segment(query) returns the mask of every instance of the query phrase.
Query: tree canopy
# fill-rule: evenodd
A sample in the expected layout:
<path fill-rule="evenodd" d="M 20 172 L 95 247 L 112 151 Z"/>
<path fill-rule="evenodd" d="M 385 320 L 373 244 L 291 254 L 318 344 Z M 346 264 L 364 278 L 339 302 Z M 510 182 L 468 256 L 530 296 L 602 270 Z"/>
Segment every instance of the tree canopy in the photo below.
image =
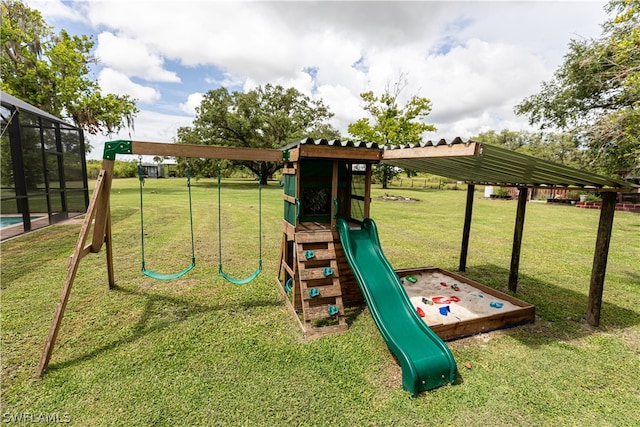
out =
<path fill-rule="evenodd" d="M 640 171 L 640 0 L 611 0 L 606 8 L 611 18 L 603 24 L 603 34 L 596 39 L 572 40 L 563 63 L 555 73 L 553 79 L 543 83 L 540 92 L 526 99 L 515 108 L 517 114 L 528 115 L 531 124 L 537 124 L 544 128 L 554 128 L 575 131 L 584 141 L 591 160 L 596 170 L 607 173 Z"/>
<path fill-rule="evenodd" d="M 333 115 L 321 100 L 313 100 L 296 89 L 268 84 L 247 92 L 229 92 L 226 88 L 222 87 L 207 92 L 196 111 L 196 116 L 191 127 L 178 128 L 177 143 L 241 147 L 278 149 L 289 143 L 306 137 L 336 139 L 340 134 L 327 122 Z M 264 184 L 282 166 L 280 163 L 243 161 L 232 164 L 246 166 L 257 175 L 261 176 Z M 215 166 L 211 160 L 192 161 L 191 166 L 201 175 L 215 175 Z"/>
<path fill-rule="evenodd" d="M 97 60 L 90 55 L 95 42 L 88 36 L 72 36 L 63 30 L 56 34 L 51 26 L 47 25 L 39 11 L 31 9 L 20 1 L 10 0 L 3 0 L 1 4 L 2 16 L 2 29 L 0 33 L 2 90 L 49 113 L 58 117 L 71 119 L 75 124 L 91 134 L 102 132 L 108 134 L 117 132 L 124 127 L 133 127 L 134 116 L 138 111 L 135 105 L 135 101 L 128 96 L 102 93 L 97 82 L 89 78 L 89 65 Z"/>
<path fill-rule="evenodd" d="M 380 145 L 409 144 L 416 144 L 420 142 L 424 132 L 436 130 L 435 126 L 424 122 L 431 110 L 431 103 L 429 99 L 413 95 L 402 107 L 398 105 L 398 97 L 407 84 L 406 78 L 402 75 L 392 88 L 388 84 L 383 94 L 377 96 L 371 91 L 365 92 L 360 95 L 364 103 L 364 109 L 369 113 L 370 117 L 362 118 L 348 126 L 348 132 L 355 139 L 359 141 L 376 143 Z M 382 183 L 383 188 L 387 188 L 388 182 L 399 173 L 398 169 L 388 165 L 376 165 L 373 172 L 375 177 Z"/>

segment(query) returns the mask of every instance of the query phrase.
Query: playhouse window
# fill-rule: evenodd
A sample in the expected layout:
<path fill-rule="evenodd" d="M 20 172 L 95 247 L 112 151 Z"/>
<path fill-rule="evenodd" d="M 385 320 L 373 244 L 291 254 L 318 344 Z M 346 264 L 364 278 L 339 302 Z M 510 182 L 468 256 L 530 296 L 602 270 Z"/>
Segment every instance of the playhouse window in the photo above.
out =
<path fill-rule="evenodd" d="M 351 185 L 351 200 L 350 213 L 351 219 L 361 222 L 364 220 L 365 191 L 366 181 L 366 165 L 362 164 L 353 164 L 351 170 L 352 170 Z"/>
<path fill-rule="evenodd" d="M 315 188 L 306 188 L 303 197 L 303 201 L 304 211 L 306 215 L 329 215 L 331 212 L 331 188 L 323 187 L 319 187 Z"/>

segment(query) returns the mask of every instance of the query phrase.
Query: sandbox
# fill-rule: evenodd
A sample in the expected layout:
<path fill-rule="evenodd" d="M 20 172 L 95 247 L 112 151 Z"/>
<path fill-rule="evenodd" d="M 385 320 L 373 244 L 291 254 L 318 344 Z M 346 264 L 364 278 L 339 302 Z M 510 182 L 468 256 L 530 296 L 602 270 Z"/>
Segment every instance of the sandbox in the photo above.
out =
<path fill-rule="evenodd" d="M 502 328 L 511 327 L 533 322 L 535 317 L 535 307 L 518 299 L 451 272 L 435 267 L 396 270 L 412 303 L 429 327 L 442 339 L 449 340 Z"/>

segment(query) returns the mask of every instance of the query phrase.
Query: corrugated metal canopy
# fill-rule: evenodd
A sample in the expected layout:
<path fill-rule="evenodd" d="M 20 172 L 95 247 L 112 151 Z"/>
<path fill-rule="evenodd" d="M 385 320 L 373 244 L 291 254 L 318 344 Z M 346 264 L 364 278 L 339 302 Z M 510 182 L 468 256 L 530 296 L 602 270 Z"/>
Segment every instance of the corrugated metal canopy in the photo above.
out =
<path fill-rule="evenodd" d="M 470 140 L 465 142 L 458 137 L 448 144 L 444 139 L 436 142 L 428 141 L 418 145 L 396 146 L 385 146 L 382 161 L 385 164 L 437 175 L 472 184 L 507 186 L 612 189 L 632 189 L 638 187 L 633 184 L 577 169 L 502 148 Z M 446 155 L 446 151 L 457 146 L 475 147 L 474 155 Z"/>
<path fill-rule="evenodd" d="M 502 186 L 519 186 L 553 188 L 576 188 L 629 191 L 640 187 L 630 183 L 588 172 L 491 145 L 471 140 L 465 141 L 458 137 L 449 142 L 443 139 L 436 141 L 428 141 L 415 145 L 379 146 L 373 143 L 307 138 L 290 144 L 283 148 L 284 151 L 296 148 L 308 147 L 349 148 L 367 151 L 382 151 L 381 161 L 385 164 L 441 176 L 471 184 Z M 323 153 L 328 156 L 333 153 Z"/>
<path fill-rule="evenodd" d="M 374 143 L 358 142 L 349 140 L 345 141 L 336 139 L 333 140 L 321 139 L 306 138 L 299 141 L 293 142 L 282 148 L 283 151 L 291 149 L 302 145 L 325 146 L 336 147 L 349 148 L 372 149 L 379 149 L 378 144 Z"/>

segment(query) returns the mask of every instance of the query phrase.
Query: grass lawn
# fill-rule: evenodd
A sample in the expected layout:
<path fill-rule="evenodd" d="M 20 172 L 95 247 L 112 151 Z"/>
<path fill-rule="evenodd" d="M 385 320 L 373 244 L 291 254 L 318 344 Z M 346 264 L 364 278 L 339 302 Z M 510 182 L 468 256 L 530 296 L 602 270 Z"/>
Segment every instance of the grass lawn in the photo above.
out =
<path fill-rule="evenodd" d="M 48 371 L 40 381 L 33 378 L 81 225 L 57 225 L 1 244 L 1 420 L 58 418 L 74 425 L 246 425 L 379 426 L 454 425 L 474 426 L 527 425 L 639 425 L 640 412 L 640 214 L 616 212 L 604 293 L 601 327 L 591 328 L 584 321 L 599 211 L 529 202 L 527 208 L 517 297 L 536 306 L 537 318 L 534 324 L 448 342 L 460 369 L 458 383 L 412 397 L 401 389 L 401 371 L 366 310 L 354 318 L 347 333 L 306 342 L 276 288 L 283 208 L 282 189 L 273 183 L 263 190 L 263 273 L 252 283 L 237 287 L 219 278 L 216 182 L 204 179 L 192 184 L 197 267 L 177 281 L 159 282 L 140 274 L 140 236 L 138 180 L 114 180 L 111 199 L 116 289 L 108 290 L 104 252 L 87 256 L 81 263 Z M 435 266 L 455 272 L 458 264 L 466 192 L 404 189 L 385 190 L 420 200 L 414 203 L 379 200 L 384 191 L 374 187 L 371 216 L 376 220 L 385 253 L 395 268 Z M 187 191 L 183 179 L 148 180 L 145 189 L 145 252 L 147 268 L 163 273 L 179 272 L 191 262 Z M 483 200 L 477 191 L 466 277 L 506 292 L 516 201 Z M 257 190 L 253 180 L 225 181 L 222 200 L 223 256 L 224 271 L 235 277 L 249 276 L 258 264 L 258 219 Z"/>

